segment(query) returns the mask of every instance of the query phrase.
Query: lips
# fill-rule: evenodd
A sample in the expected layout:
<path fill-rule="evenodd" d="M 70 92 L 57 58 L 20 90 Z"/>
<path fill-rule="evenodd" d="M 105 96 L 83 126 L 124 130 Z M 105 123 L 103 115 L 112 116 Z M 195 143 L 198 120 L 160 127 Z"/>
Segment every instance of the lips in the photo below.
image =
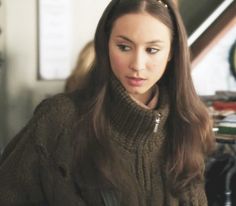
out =
<path fill-rule="evenodd" d="M 135 77 L 127 77 L 128 84 L 131 86 L 136 86 L 134 87 L 142 86 L 146 80 L 145 78 Z"/>

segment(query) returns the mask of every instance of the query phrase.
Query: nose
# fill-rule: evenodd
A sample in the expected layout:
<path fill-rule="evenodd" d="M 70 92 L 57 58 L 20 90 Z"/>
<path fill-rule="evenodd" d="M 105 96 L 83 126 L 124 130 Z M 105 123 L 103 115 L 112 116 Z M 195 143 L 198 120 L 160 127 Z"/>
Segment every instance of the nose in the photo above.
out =
<path fill-rule="evenodd" d="M 130 68 L 135 71 L 140 71 L 145 69 L 145 55 L 140 51 L 136 51 L 138 52 L 134 52 L 132 55 L 130 64 Z"/>

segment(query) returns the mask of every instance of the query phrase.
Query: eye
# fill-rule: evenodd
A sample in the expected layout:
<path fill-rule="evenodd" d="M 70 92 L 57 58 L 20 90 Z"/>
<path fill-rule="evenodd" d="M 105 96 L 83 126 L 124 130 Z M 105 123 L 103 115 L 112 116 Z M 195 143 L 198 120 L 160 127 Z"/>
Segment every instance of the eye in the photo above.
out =
<path fill-rule="evenodd" d="M 129 46 L 122 44 L 118 44 L 120 45 L 117 45 L 120 50 L 126 52 L 126 51 L 130 51 L 131 48 Z"/>
<path fill-rule="evenodd" d="M 147 52 L 150 54 L 156 54 L 159 50 L 160 49 L 154 48 L 147 48 L 146 51 Z"/>

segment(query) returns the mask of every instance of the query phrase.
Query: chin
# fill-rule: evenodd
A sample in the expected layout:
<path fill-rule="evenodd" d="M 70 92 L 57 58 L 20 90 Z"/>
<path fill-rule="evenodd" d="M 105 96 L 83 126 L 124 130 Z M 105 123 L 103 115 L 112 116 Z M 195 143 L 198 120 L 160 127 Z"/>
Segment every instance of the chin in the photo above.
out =
<path fill-rule="evenodd" d="M 126 91 L 130 94 L 135 95 L 141 95 L 145 93 L 146 92 L 139 91 L 141 90 L 133 89 L 129 89 Z"/>
<path fill-rule="evenodd" d="M 137 87 L 133 87 L 129 85 L 123 85 L 125 89 L 128 93 L 136 95 L 140 95 L 145 93 L 148 91 L 144 89 L 145 88 Z"/>

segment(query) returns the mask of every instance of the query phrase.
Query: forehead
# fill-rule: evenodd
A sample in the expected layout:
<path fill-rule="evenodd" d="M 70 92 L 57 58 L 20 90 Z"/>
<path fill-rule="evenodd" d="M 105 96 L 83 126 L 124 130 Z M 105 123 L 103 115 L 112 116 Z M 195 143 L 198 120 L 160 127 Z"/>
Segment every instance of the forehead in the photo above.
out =
<path fill-rule="evenodd" d="M 113 25 L 111 33 L 112 36 L 117 35 L 124 35 L 134 39 L 135 40 L 139 40 L 150 41 L 158 39 L 169 41 L 171 37 L 170 29 L 163 23 L 157 18 L 145 12 L 141 12 L 143 13 L 136 13 L 126 14 L 116 19 L 116 20 Z"/>

